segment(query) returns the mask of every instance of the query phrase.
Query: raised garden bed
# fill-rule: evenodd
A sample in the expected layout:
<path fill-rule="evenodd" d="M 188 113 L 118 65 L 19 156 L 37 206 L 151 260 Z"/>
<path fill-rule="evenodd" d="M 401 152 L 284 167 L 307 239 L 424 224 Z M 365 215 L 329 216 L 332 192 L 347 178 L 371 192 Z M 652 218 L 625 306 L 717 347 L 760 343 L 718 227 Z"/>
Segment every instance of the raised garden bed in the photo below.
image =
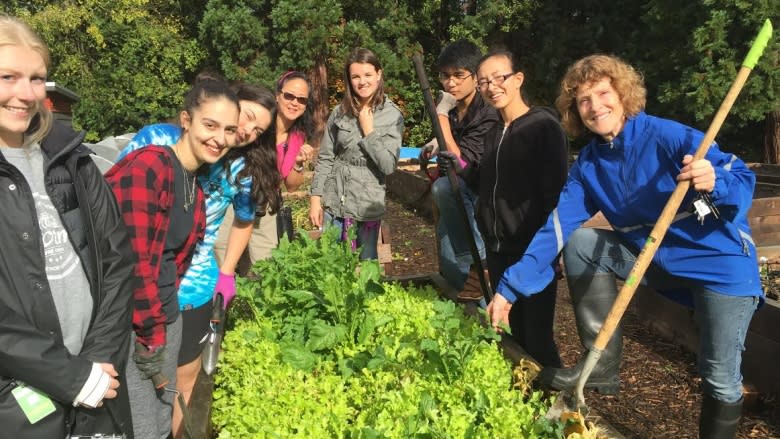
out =
<path fill-rule="evenodd" d="M 239 291 L 240 300 L 233 311 L 233 326 L 223 341 L 224 350 L 216 380 L 212 417 L 219 437 L 452 437 L 562 437 L 564 424 L 543 418 L 549 404 L 540 392 L 531 390 L 526 369 L 513 369 L 497 345 L 498 336 L 450 301 L 440 300 L 434 288 L 381 282 L 377 262 L 360 262 L 347 246 L 336 242 L 337 231 L 330 229 L 317 242 L 305 237 L 292 244 L 282 243 L 271 260 L 258 263 L 259 281 L 242 281 Z"/>

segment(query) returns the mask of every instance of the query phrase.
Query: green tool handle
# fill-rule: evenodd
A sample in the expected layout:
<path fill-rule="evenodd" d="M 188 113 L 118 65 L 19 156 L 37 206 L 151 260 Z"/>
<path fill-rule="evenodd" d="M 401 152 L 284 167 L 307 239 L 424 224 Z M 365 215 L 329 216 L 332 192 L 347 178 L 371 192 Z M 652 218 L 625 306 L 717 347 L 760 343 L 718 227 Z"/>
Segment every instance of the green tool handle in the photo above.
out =
<path fill-rule="evenodd" d="M 742 66 L 751 70 L 754 68 L 765 49 L 772 34 L 773 28 L 770 20 L 766 19 L 763 25 L 749 51 L 742 64 Z"/>

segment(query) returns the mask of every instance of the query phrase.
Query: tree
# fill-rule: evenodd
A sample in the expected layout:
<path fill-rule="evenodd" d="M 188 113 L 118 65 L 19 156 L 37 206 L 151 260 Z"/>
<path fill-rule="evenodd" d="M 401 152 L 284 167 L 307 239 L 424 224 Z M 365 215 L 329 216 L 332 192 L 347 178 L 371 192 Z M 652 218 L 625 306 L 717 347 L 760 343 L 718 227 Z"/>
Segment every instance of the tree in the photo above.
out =
<path fill-rule="evenodd" d="M 187 87 L 186 78 L 191 77 L 204 56 L 195 41 L 181 37 L 182 27 L 176 17 L 156 15 L 147 0 L 124 0 L 107 3 L 99 0 L 76 2 L 19 2 L 13 12 L 29 22 L 41 35 L 51 49 L 53 65 L 48 77 L 80 94 L 80 100 L 74 110 L 74 125 L 88 129 L 88 140 L 135 130 L 148 123 L 168 119 L 177 114 Z"/>
<path fill-rule="evenodd" d="M 209 53 L 209 59 L 231 78 L 247 80 L 272 86 L 281 73 L 290 69 L 308 72 L 314 87 L 317 120 L 322 128 L 328 111 L 339 101 L 345 86 L 342 73 L 344 60 L 351 49 L 360 46 L 371 48 L 382 61 L 389 94 L 405 115 L 408 129 L 405 138 L 407 142 L 419 143 L 429 136 L 429 129 L 424 135 L 421 121 L 424 117 L 421 95 L 415 81 L 411 58 L 412 53 L 420 47 L 418 41 L 424 39 L 430 43 L 430 21 L 425 15 L 436 10 L 436 5 L 430 0 L 390 3 L 382 1 L 323 0 L 275 0 L 269 1 L 209 0 L 201 27 L 200 40 Z"/>
<path fill-rule="evenodd" d="M 721 103 L 758 31 L 767 17 L 775 23 L 780 22 L 780 2 L 773 0 L 748 1 L 742 0 L 703 0 L 685 3 L 685 9 L 680 12 L 680 2 L 668 0 L 654 0 L 649 2 L 643 20 L 650 41 L 667 42 L 663 45 L 654 44 L 644 50 L 641 64 L 657 100 L 654 104 L 658 112 L 705 129 Z M 770 42 L 732 109 L 722 131 L 721 138 L 752 156 L 761 159 L 761 142 L 762 130 L 752 129 L 752 123 L 764 121 L 766 127 L 776 129 L 771 120 L 774 112 L 780 109 L 780 45 L 776 36 Z M 779 142 L 780 132 L 767 130 L 764 142 Z M 641 46 L 634 45 L 639 53 Z"/>
<path fill-rule="evenodd" d="M 568 65 L 583 56 L 596 52 L 613 54 L 621 57 L 639 69 L 644 75 L 648 93 L 648 111 L 705 129 L 724 97 L 748 48 L 765 18 L 770 18 L 776 25 L 780 20 L 780 0 L 701 0 L 682 2 L 678 0 L 623 1 L 620 8 L 595 0 L 548 0 L 528 10 L 531 20 L 515 20 L 498 35 L 524 60 L 528 89 L 535 103 L 551 104 L 558 92 L 558 84 Z M 761 132 L 766 131 L 765 142 L 768 148 L 780 146 L 780 133 L 776 133 L 772 117 L 780 106 L 780 51 L 776 36 L 770 43 L 736 103 L 719 136 L 720 141 L 739 153 L 760 157 Z M 765 120 L 766 130 L 755 129 L 755 123 Z"/>

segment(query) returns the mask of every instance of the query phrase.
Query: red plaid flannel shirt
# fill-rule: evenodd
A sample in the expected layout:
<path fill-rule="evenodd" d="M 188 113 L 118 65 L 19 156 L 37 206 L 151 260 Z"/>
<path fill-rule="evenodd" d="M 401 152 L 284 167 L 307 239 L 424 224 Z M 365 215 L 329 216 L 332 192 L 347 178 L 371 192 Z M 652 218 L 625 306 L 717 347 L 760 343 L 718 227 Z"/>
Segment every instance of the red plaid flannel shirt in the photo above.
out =
<path fill-rule="evenodd" d="M 166 319 L 159 296 L 158 281 L 160 267 L 170 221 L 169 211 L 173 208 L 174 196 L 174 170 L 170 148 L 151 145 L 132 152 L 108 171 L 105 177 L 112 187 L 125 223 L 132 246 L 138 258 L 135 271 L 137 276 L 142 279 L 142 284 L 134 290 L 134 302 L 133 323 L 138 341 L 148 347 L 157 347 L 166 344 L 165 323 Z M 194 213 L 194 227 L 175 259 L 177 274 L 176 288 L 189 265 L 196 245 L 203 238 L 205 227 L 204 194 L 198 185 Z"/>

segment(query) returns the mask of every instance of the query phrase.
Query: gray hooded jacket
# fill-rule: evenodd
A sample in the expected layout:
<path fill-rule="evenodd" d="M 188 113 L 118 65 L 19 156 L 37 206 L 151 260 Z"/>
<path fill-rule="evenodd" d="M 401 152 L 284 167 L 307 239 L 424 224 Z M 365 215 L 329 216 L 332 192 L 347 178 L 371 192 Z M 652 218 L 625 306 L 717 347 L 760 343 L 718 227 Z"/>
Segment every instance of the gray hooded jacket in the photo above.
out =
<path fill-rule="evenodd" d="M 382 219 L 385 209 L 385 177 L 395 171 L 399 156 L 404 126 L 403 116 L 393 102 L 386 98 L 382 104 L 374 108 L 374 130 L 368 136 L 363 137 L 358 120 L 341 112 L 340 106 L 336 107 L 329 117 L 320 150 L 311 188 L 311 196 L 321 196 L 324 209 L 334 217 L 366 221 Z"/>

